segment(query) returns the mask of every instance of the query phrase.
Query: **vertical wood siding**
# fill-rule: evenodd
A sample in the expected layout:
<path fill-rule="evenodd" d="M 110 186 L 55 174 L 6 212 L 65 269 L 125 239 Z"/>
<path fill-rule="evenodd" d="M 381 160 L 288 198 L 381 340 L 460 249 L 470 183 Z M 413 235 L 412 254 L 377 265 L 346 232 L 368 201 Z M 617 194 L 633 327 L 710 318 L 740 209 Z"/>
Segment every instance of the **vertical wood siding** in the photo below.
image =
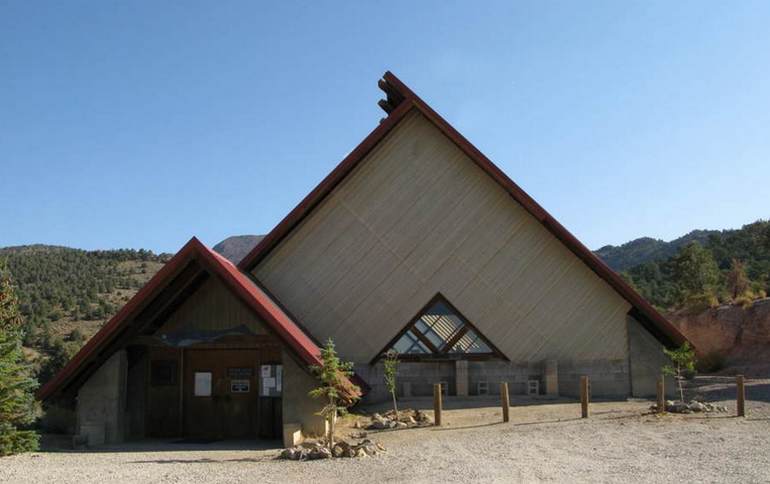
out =
<path fill-rule="evenodd" d="M 416 112 L 406 117 L 366 158 L 300 225 L 253 270 L 257 276 L 318 340 L 333 337 L 342 355 L 359 363 L 368 362 L 437 292 L 441 292 L 514 362 L 548 359 L 621 359 L 628 356 L 625 317 L 630 305 L 565 247 L 427 120 Z"/>
<path fill-rule="evenodd" d="M 267 334 L 264 325 L 254 313 L 225 287 L 217 277 L 211 276 L 173 313 L 159 330 L 158 334 L 170 333 L 180 328 L 184 328 L 188 330 L 221 330 L 233 328 L 243 324 L 256 334 Z"/>

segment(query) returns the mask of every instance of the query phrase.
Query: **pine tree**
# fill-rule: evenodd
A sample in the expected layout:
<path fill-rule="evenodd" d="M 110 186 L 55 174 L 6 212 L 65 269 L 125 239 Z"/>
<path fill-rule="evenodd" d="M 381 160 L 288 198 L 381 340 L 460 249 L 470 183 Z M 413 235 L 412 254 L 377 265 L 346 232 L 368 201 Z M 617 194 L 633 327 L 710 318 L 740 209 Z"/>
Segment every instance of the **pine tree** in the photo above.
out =
<path fill-rule="evenodd" d="M 672 260 L 674 281 L 679 289 L 680 301 L 686 304 L 697 299 L 713 299 L 720 275 L 716 262 L 711 251 L 703 247 L 698 242 L 693 242 L 682 248 Z"/>
<path fill-rule="evenodd" d="M 327 440 L 329 451 L 333 451 L 336 417 L 340 412 L 344 412 L 346 408 L 340 405 L 340 396 L 339 389 L 344 385 L 343 381 L 344 377 L 352 376 L 352 363 L 341 361 L 337 355 L 333 341 L 330 337 L 321 351 L 322 366 L 311 366 L 311 370 L 320 380 L 323 385 L 308 392 L 311 397 L 328 401 L 319 414 L 325 418 L 329 425 Z M 357 386 L 353 390 L 358 391 Z"/>
<path fill-rule="evenodd" d="M 741 296 L 748 290 L 750 282 L 746 274 L 745 265 L 740 260 L 733 258 L 731 262 L 731 267 L 726 277 L 727 286 L 733 300 L 737 300 L 740 295 Z"/>
<path fill-rule="evenodd" d="M 33 392 L 37 384 L 30 376 L 30 370 L 24 359 L 22 351 L 23 322 L 18 309 L 18 303 L 9 279 L 3 267 L 0 267 L 0 456 L 22 452 L 36 450 L 38 446 L 38 436 L 34 431 L 18 429 L 19 427 L 31 423 L 34 419 L 34 399 Z"/>

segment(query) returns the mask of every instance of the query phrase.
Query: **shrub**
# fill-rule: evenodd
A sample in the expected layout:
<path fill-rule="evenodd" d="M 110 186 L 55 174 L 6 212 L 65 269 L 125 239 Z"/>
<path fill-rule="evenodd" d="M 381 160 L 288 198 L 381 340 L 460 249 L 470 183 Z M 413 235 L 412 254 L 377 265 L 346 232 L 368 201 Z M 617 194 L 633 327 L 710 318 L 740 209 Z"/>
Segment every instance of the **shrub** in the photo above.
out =
<path fill-rule="evenodd" d="M 699 293 L 687 297 L 685 303 L 685 308 L 691 312 L 701 312 L 711 308 L 718 307 L 719 301 L 713 293 Z"/>
<path fill-rule="evenodd" d="M 752 304 L 754 299 L 752 293 L 748 292 L 738 296 L 734 300 L 734 304 L 741 307 L 745 309 L 749 308 Z"/>

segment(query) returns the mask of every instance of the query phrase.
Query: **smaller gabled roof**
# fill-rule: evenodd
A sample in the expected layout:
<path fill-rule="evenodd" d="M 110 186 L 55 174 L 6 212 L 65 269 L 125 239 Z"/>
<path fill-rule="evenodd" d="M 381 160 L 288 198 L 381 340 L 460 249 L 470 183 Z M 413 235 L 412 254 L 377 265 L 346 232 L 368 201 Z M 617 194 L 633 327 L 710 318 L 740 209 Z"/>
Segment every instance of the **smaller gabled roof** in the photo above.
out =
<path fill-rule="evenodd" d="M 377 103 L 389 115 L 315 187 L 271 232 L 266 235 L 237 266 L 244 271 L 252 271 L 305 217 L 311 213 L 366 156 L 410 111 L 417 110 L 443 133 L 478 166 L 500 185 L 518 203 L 632 306 L 630 314 L 663 343 L 671 347 L 681 345 L 686 339 L 680 331 L 632 288 L 621 276 L 606 265 L 603 261 L 584 245 L 498 167 L 398 78 L 388 70 L 378 84 L 388 98 Z"/>
<path fill-rule="evenodd" d="M 308 365 L 321 365 L 320 349 L 306 333 L 260 288 L 245 274 L 241 272 L 229 261 L 204 245 L 194 236 L 181 250 L 177 252 L 123 308 L 85 344 L 66 366 L 37 392 L 38 399 L 44 400 L 52 396 L 73 380 L 92 362 L 121 334 L 132 324 L 133 320 L 180 272 L 189 263 L 194 259 L 207 272 L 216 276 L 244 303 L 259 316 L 272 331 L 295 353 L 299 360 Z"/>

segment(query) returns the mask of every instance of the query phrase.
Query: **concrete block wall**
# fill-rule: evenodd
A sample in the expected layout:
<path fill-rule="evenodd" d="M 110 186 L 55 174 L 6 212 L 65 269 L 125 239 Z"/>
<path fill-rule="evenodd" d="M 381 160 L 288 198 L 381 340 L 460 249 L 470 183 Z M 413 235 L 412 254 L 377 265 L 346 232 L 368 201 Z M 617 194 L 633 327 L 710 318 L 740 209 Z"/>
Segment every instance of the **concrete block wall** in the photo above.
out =
<path fill-rule="evenodd" d="M 315 414 L 322 409 L 325 403 L 311 397 L 307 394 L 318 385 L 318 381 L 296 362 L 285 349 L 282 354 L 283 374 L 282 414 L 284 429 L 289 424 L 298 424 L 304 435 L 309 436 L 314 435 L 319 436 L 325 434 L 325 419 Z"/>
<path fill-rule="evenodd" d="M 535 380 L 539 382 L 539 395 L 579 397 L 580 376 L 587 375 L 591 381 L 592 395 L 596 398 L 627 398 L 630 394 L 629 362 L 625 359 L 584 361 L 561 361 L 551 360 L 532 362 L 479 361 L 467 361 L 461 367 L 461 371 L 467 372 L 467 394 L 471 396 L 478 395 L 478 382 L 487 381 L 488 395 L 499 395 L 499 384 L 507 381 L 510 395 L 527 395 L 528 381 Z M 431 396 L 433 389 L 433 384 L 442 381 L 447 382 L 449 387 L 449 395 L 458 395 L 458 390 L 463 390 L 462 385 L 457 384 L 458 375 L 456 361 L 422 363 L 402 362 L 399 367 L 398 379 L 399 385 L 399 396 L 403 397 L 403 386 L 411 387 L 411 396 Z M 372 388 L 365 398 L 363 403 L 372 403 L 385 401 L 389 398 L 382 376 L 382 363 L 373 366 L 365 365 L 356 366 L 355 370 Z"/>
<path fill-rule="evenodd" d="M 489 361 L 479 362 L 469 361 L 469 383 L 470 395 L 478 395 L 478 382 L 487 381 L 489 395 L 500 395 L 500 382 L 508 382 L 509 395 L 526 395 L 529 380 L 540 380 L 540 387 L 543 388 L 542 377 L 542 366 L 539 362 L 527 363 L 518 363 L 499 361 Z"/>
<path fill-rule="evenodd" d="M 637 321 L 633 317 L 628 316 L 629 359 L 631 392 L 632 396 L 640 398 L 655 398 L 657 390 L 657 380 L 661 374 L 663 365 L 670 364 L 670 361 L 663 351 L 663 345 L 656 339 Z M 676 394 L 675 381 L 669 376 L 666 380 L 666 396 L 673 399 Z"/>
<path fill-rule="evenodd" d="M 88 445 L 101 445 L 107 443 L 117 443 L 123 441 L 125 434 L 125 423 L 127 384 L 127 360 L 125 351 L 121 350 L 112 355 L 79 389 L 77 397 L 77 433 L 87 438 Z"/>
<path fill-rule="evenodd" d="M 559 394 L 562 396 L 578 398 L 580 394 L 579 386 L 581 376 L 589 376 L 592 398 L 625 399 L 630 395 L 629 365 L 626 359 L 611 360 L 558 361 Z"/>
<path fill-rule="evenodd" d="M 449 395 L 455 395 L 457 391 L 455 362 L 450 361 L 444 362 L 403 362 L 399 364 L 397 377 L 399 397 L 405 397 L 404 392 L 407 386 L 411 397 L 433 396 L 433 384 L 441 382 L 447 383 Z M 354 371 L 371 387 L 361 403 L 373 403 L 385 401 L 390 399 L 384 380 L 384 369 L 381 361 L 374 365 L 364 364 L 355 365 Z"/>

